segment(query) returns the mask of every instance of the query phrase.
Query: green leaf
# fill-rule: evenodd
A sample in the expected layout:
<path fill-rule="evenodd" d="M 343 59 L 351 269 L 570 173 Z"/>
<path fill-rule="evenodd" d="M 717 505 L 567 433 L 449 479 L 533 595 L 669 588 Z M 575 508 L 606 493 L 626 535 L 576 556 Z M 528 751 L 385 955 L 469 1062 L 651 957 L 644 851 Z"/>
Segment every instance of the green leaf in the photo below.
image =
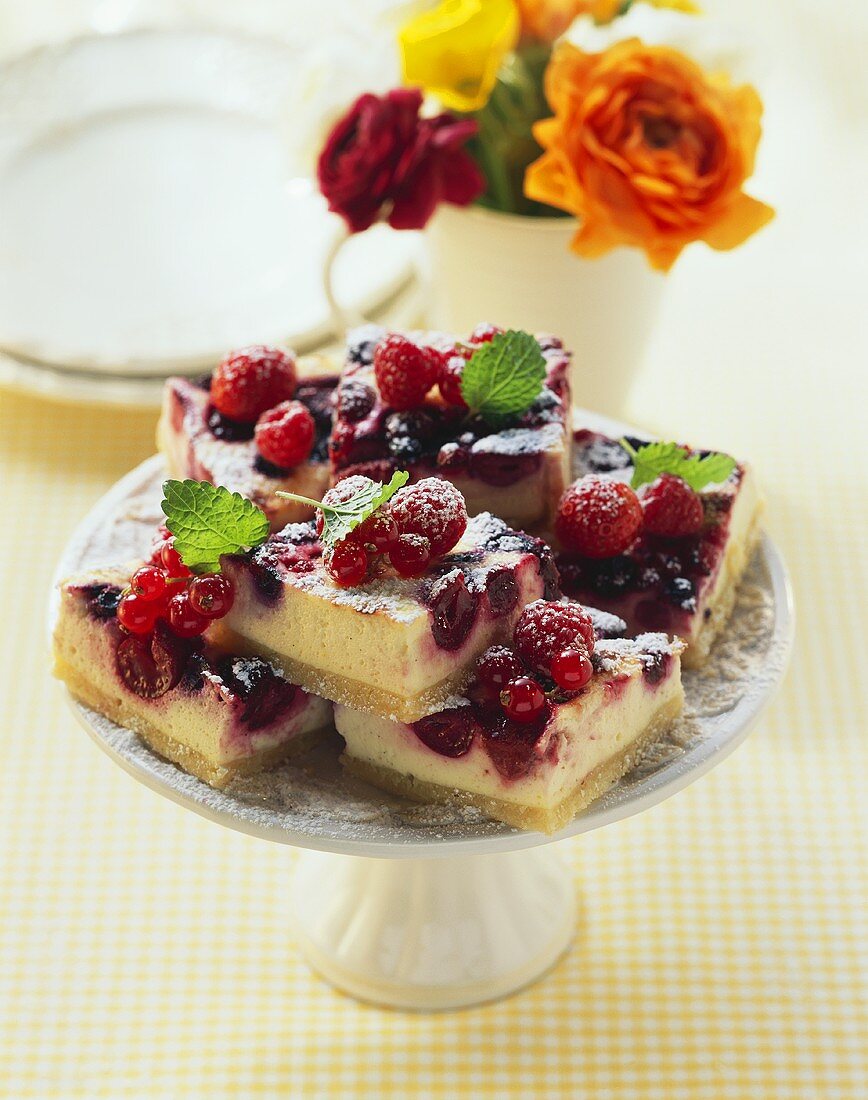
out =
<path fill-rule="evenodd" d="M 631 485 L 634 489 L 654 481 L 663 473 L 670 473 L 683 479 L 696 491 L 700 491 L 709 484 L 721 483 L 727 480 L 738 463 L 729 455 L 714 452 L 702 457 L 673 442 L 652 442 L 636 450 L 623 438 L 619 443 L 629 454 L 634 466 Z"/>
<path fill-rule="evenodd" d="M 462 395 L 471 413 L 477 414 L 495 426 L 526 411 L 540 393 L 546 376 L 546 361 L 535 338 L 524 331 L 508 331 L 497 335 L 474 352 L 464 368 L 460 385 Z"/>
<path fill-rule="evenodd" d="M 221 554 L 235 553 L 260 545 L 269 536 L 269 522 L 264 513 L 253 503 L 223 487 L 188 479 L 183 481 L 171 480 L 164 481 L 162 506 L 168 528 L 174 537 L 174 544 L 185 565 L 194 572 L 218 572 Z"/>
<path fill-rule="evenodd" d="M 345 501 L 329 504 L 288 492 L 278 491 L 277 496 L 307 504 L 323 512 L 323 528 L 321 539 L 324 546 L 331 547 L 343 539 L 394 495 L 410 479 L 407 471 L 397 471 L 386 485 L 364 477 L 365 485 Z"/>

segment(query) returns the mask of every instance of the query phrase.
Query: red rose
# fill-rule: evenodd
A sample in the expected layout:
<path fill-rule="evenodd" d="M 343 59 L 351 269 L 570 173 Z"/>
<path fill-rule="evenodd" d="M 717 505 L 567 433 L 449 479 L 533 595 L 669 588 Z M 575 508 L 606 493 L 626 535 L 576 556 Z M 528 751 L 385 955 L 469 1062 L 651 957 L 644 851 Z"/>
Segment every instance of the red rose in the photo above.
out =
<path fill-rule="evenodd" d="M 477 130 L 475 120 L 460 120 L 446 113 L 428 119 L 419 116 L 423 95 L 416 89 L 396 89 L 381 97 L 371 94 L 361 95 L 330 132 L 318 162 L 318 184 L 332 211 L 343 217 L 351 232 L 361 232 L 383 217 L 395 229 L 423 229 L 440 201 L 466 206 L 484 191 L 485 184 L 478 167 L 462 146 Z"/>

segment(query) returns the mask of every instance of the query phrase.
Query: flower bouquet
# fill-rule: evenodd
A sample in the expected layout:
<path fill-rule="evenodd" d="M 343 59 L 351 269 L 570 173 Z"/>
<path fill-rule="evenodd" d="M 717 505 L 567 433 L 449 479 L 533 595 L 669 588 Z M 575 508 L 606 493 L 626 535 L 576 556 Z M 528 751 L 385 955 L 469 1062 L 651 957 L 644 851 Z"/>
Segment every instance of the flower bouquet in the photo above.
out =
<path fill-rule="evenodd" d="M 733 85 L 702 29 L 706 21 L 689 0 L 445 0 L 416 14 L 398 34 L 405 88 L 359 98 L 335 125 L 319 157 L 318 177 L 323 196 L 353 234 L 381 220 L 398 229 L 421 229 L 430 224 L 436 324 L 462 332 L 484 319 L 561 335 L 574 350 L 578 373 L 574 391 L 583 403 L 618 412 L 631 373 L 646 342 L 666 273 L 687 246 L 700 240 L 718 251 L 736 248 L 774 216 L 771 207 L 745 193 L 760 136 L 761 99 L 750 85 Z M 627 303 L 632 323 L 622 323 Z"/>

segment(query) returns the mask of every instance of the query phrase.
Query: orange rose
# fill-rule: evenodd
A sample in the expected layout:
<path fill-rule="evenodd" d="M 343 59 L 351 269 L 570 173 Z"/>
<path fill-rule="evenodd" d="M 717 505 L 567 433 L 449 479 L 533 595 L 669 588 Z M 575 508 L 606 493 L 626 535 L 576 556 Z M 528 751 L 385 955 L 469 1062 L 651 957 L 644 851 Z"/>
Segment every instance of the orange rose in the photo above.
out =
<path fill-rule="evenodd" d="M 760 132 L 761 101 L 752 86 L 732 87 L 726 78 L 707 74 L 687 57 L 670 47 L 644 45 L 638 38 L 619 42 L 601 54 L 588 54 L 565 42 L 556 48 L 546 73 L 546 95 L 555 116 L 537 123 L 533 133 L 546 152 L 526 170 L 526 196 L 573 213 L 581 220 L 571 248 L 580 255 L 594 258 L 622 244 L 643 247 L 653 268 L 668 270 L 687 243 L 701 239 L 715 249 L 726 250 L 736 247 L 774 217 L 772 208 L 742 192 L 742 184 L 751 175 Z"/>
<path fill-rule="evenodd" d="M 594 6 L 594 0 L 516 0 L 521 22 L 522 35 L 546 42 L 552 42 L 562 34 L 579 15 L 591 12 Z"/>

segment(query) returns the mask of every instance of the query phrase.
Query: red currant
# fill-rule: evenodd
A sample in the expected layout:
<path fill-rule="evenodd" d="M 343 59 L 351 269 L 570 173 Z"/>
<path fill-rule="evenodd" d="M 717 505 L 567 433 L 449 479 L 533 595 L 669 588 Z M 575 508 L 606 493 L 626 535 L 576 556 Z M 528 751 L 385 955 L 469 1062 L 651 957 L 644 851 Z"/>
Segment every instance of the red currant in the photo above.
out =
<path fill-rule="evenodd" d="M 520 724 L 530 723 L 540 717 L 546 704 L 545 695 L 538 683 L 526 676 L 522 676 L 508 683 L 500 695 L 501 706 L 508 718 Z"/>
<path fill-rule="evenodd" d="M 192 575 L 191 571 L 184 565 L 180 555 L 174 547 L 174 540 L 164 542 L 161 551 L 161 561 L 164 569 L 170 578 L 175 578 L 188 577 Z"/>
<path fill-rule="evenodd" d="M 324 565 L 331 578 L 341 587 L 352 587 L 361 583 L 367 575 L 369 561 L 367 552 L 363 546 L 347 539 L 343 539 L 332 547 L 326 550 L 323 556 Z"/>
<path fill-rule="evenodd" d="M 513 651 L 504 646 L 492 646 L 483 653 L 477 662 L 476 679 L 487 695 L 498 698 L 508 683 L 525 675 L 525 670 L 520 660 Z"/>
<path fill-rule="evenodd" d="M 587 652 L 578 648 L 572 648 L 564 651 L 553 658 L 551 662 L 551 675 L 557 685 L 566 691 L 577 691 L 584 687 L 591 680 L 593 673 L 593 667 Z"/>
<path fill-rule="evenodd" d="M 431 546 L 428 539 L 420 535 L 410 533 L 400 535 L 392 544 L 389 549 L 389 559 L 394 569 L 403 577 L 413 577 L 420 576 L 426 569 L 431 559 Z"/>
<path fill-rule="evenodd" d="M 184 638 L 191 638 L 202 634 L 208 626 L 208 619 L 195 610 L 190 601 L 189 593 L 185 590 L 176 594 L 168 601 L 167 610 L 167 618 L 170 629 L 178 636 Z"/>
<path fill-rule="evenodd" d="M 258 419 L 255 430 L 256 445 L 261 455 L 268 461 L 281 468 L 292 468 L 304 462 L 309 456 L 313 446 L 316 430 L 314 418 L 305 405 L 298 401 L 285 401 L 263 413 Z"/>
<path fill-rule="evenodd" d="M 209 619 L 221 618 L 228 613 L 234 603 L 234 589 L 231 581 L 219 574 L 208 574 L 194 578 L 188 589 L 190 603 L 194 611 Z"/>
<path fill-rule="evenodd" d="M 387 552 L 398 537 L 399 532 L 396 524 L 387 505 L 380 508 L 353 530 L 348 537 L 353 541 L 367 547 L 373 546 L 374 552 L 383 554 Z"/>
<path fill-rule="evenodd" d="M 149 634 L 153 630 L 158 612 L 158 608 L 155 603 L 134 592 L 131 592 L 121 598 L 117 607 L 117 618 L 120 625 L 131 634 L 142 635 Z"/>
<path fill-rule="evenodd" d="M 282 349 L 258 345 L 247 347 L 231 353 L 215 369 L 211 383 L 211 400 L 221 414 L 231 419 L 248 422 L 255 421 L 266 410 L 293 397 L 297 383 L 295 362 L 292 356 Z"/>
<path fill-rule="evenodd" d="M 167 574 L 163 569 L 154 565 L 144 566 L 135 572 L 131 578 L 130 585 L 133 593 L 142 598 L 149 601 L 160 599 L 166 593 L 167 581 Z"/>
<path fill-rule="evenodd" d="M 698 534 L 704 523 L 704 510 L 701 498 L 686 481 L 676 475 L 664 473 L 643 491 L 641 499 L 645 530 L 651 534 L 667 538 L 681 538 Z"/>
<path fill-rule="evenodd" d="M 568 488 L 560 500 L 555 526 L 557 536 L 563 546 L 584 556 L 594 558 L 612 557 L 625 551 L 633 541 L 641 528 L 643 519 L 642 507 L 634 490 L 627 483 L 594 475 L 587 475 Z"/>

